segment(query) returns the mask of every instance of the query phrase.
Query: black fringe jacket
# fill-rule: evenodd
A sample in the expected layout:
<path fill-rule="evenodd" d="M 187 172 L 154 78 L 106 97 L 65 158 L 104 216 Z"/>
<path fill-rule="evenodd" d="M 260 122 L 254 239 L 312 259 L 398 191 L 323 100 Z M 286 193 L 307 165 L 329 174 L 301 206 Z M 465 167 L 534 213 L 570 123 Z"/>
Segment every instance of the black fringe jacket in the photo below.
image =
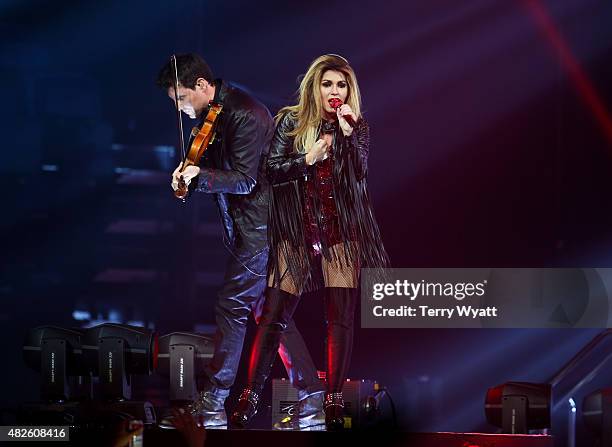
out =
<path fill-rule="evenodd" d="M 283 274 L 289 274 L 297 285 L 303 285 L 305 290 L 313 290 L 322 286 L 314 261 L 306 245 L 303 217 L 303 197 L 304 179 L 314 168 L 306 164 L 305 155 L 295 151 L 293 145 L 294 139 L 287 134 L 296 127 L 296 118 L 287 113 L 277 125 L 271 144 L 267 166 L 267 172 L 272 188 L 269 212 L 268 235 L 270 246 L 269 274 L 279 271 Z M 359 119 L 350 137 L 344 137 L 342 131 L 336 128 L 333 135 L 333 148 L 334 156 L 333 175 L 334 197 L 339 216 L 340 232 L 344 245 L 345 258 L 337 260 L 346 265 L 382 269 L 389 266 L 388 256 L 384 248 L 367 189 L 367 161 L 369 150 L 369 127 L 365 120 Z M 331 260 L 334 254 L 325 243 L 325 237 L 321 237 L 321 252 L 326 259 Z M 321 231 L 317 200 L 315 196 L 315 213 Z M 278 266 L 281 258 L 287 260 L 287 266 Z M 279 275 L 274 275 L 276 286 L 280 280 Z"/>

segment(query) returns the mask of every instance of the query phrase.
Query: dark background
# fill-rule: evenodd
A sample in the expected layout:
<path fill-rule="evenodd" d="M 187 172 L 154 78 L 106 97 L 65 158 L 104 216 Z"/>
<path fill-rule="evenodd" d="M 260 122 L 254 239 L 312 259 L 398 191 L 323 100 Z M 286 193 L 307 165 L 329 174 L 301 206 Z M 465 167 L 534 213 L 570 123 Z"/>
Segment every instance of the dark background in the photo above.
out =
<path fill-rule="evenodd" d="M 175 201 L 169 189 L 169 174 L 177 163 L 175 113 L 168 97 L 153 84 L 157 73 L 173 52 L 200 52 L 218 76 L 235 82 L 265 102 L 273 112 L 292 101 L 298 77 L 315 57 L 328 52 L 344 55 L 356 70 L 372 132 L 369 185 L 386 245 L 395 267 L 610 267 L 612 210 L 609 205 L 612 139 L 612 126 L 608 108 L 612 101 L 612 4 L 599 0 L 531 1 L 476 0 L 468 2 L 436 1 L 273 2 L 5 1 L 0 7 L 0 94 L 2 211 L 1 216 L 0 319 L 4 364 L 2 401 L 9 403 L 37 399 L 37 375 L 24 367 L 19 353 L 25 330 L 40 324 L 89 325 L 110 321 L 145 325 L 164 333 L 177 329 L 209 331 L 214 322 L 212 310 L 225 259 L 216 210 L 207 196 L 194 196 L 185 207 Z M 388 386 L 396 402 L 401 426 L 422 431 L 495 431 L 485 423 L 483 408 L 485 388 L 510 380 L 545 381 L 598 331 L 569 329 L 542 330 L 358 330 L 350 377 L 375 379 Z M 304 296 L 297 319 L 319 367 L 323 368 L 323 314 L 319 295 Z M 559 400 L 553 433 L 564 440 L 568 405 Z M 604 372 L 573 395 L 579 406 L 585 393 L 610 384 Z M 579 436 L 588 441 L 578 411 Z"/>

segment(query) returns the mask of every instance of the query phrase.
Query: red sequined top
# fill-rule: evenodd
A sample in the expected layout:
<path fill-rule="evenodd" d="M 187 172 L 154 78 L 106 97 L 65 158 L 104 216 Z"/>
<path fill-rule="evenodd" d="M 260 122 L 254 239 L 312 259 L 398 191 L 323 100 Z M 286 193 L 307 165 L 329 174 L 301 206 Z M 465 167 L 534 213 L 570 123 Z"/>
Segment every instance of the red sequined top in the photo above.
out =
<path fill-rule="evenodd" d="M 323 241 L 329 247 L 342 242 L 338 213 L 334 196 L 333 174 L 334 158 L 334 146 L 333 144 L 329 155 L 325 160 L 315 163 L 311 172 L 307 175 L 303 189 L 304 197 L 303 219 L 307 246 L 311 250 L 311 254 L 317 255 L 321 253 L 321 245 Z M 317 217 L 315 199 L 319 205 L 319 212 Z M 316 223 L 318 217 L 320 224 Z M 335 126 L 330 129 L 335 131 Z M 328 126 L 325 130 L 330 130 Z"/>

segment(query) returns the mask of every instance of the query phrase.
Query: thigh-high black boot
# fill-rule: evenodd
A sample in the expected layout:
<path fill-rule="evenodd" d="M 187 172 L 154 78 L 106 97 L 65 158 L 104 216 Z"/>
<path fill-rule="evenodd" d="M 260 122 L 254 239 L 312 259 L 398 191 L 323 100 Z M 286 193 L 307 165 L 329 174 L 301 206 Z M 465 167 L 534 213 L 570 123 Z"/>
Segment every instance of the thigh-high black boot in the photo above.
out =
<path fill-rule="evenodd" d="M 325 289 L 325 305 L 327 328 L 327 391 L 325 397 L 325 407 L 326 425 L 328 430 L 339 430 L 343 428 L 344 424 L 343 412 L 344 404 L 342 396 L 342 387 L 348 371 L 352 352 L 354 324 L 354 316 L 357 299 L 357 289 L 329 287 Z"/>
<path fill-rule="evenodd" d="M 267 288 L 264 306 L 251 351 L 249 364 L 248 385 L 242 392 L 236 408 L 231 417 L 231 424 L 238 428 L 244 428 L 256 413 L 259 397 L 272 368 L 280 343 L 282 333 L 285 331 L 299 301 L 299 297 L 288 293 L 276 288 Z"/>

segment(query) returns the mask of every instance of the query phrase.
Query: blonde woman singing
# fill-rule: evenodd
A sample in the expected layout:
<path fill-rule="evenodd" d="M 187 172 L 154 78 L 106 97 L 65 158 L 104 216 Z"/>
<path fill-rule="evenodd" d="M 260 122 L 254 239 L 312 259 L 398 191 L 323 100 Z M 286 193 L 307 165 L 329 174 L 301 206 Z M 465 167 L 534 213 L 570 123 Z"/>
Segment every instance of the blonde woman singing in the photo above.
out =
<path fill-rule="evenodd" d="M 367 188 L 367 161 L 369 150 L 369 128 L 361 113 L 361 98 L 355 74 L 347 60 L 337 55 L 323 55 L 312 62 L 300 84 L 298 104 L 281 109 L 276 119 L 276 127 L 267 164 L 267 173 L 272 185 L 269 226 L 270 256 L 266 300 L 251 354 L 248 383 L 232 416 L 234 426 L 245 427 L 257 411 L 258 400 L 275 358 L 281 335 L 290 321 L 302 293 L 324 287 L 327 357 L 327 381 L 324 399 L 325 421 L 328 430 L 338 430 L 344 426 L 342 388 L 349 366 L 353 341 L 353 324 L 360 267 L 383 268 L 389 263 L 374 216 Z M 304 416 L 304 406 L 300 406 L 300 417 Z"/>

